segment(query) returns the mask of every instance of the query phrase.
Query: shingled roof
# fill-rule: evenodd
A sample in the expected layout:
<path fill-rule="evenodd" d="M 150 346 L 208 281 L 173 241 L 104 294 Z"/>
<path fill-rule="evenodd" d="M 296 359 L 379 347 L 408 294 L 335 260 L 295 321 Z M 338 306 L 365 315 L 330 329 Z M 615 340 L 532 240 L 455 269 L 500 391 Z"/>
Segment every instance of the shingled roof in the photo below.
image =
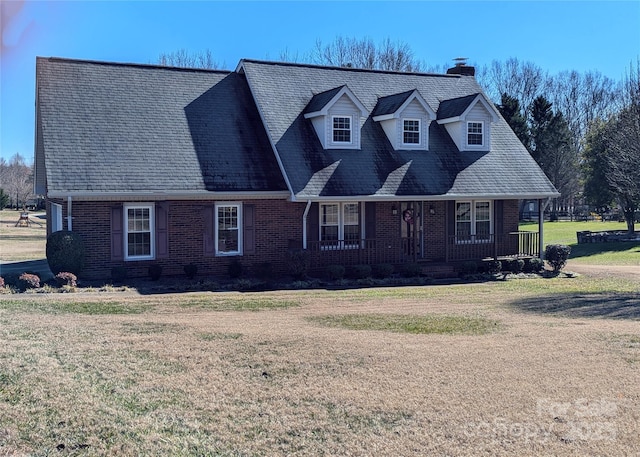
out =
<path fill-rule="evenodd" d="M 302 200 L 345 199 L 357 197 L 363 199 L 428 198 L 432 199 L 475 198 L 541 198 L 557 196 L 557 192 L 505 121 L 500 116 L 492 125 L 490 152 L 459 151 L 444 126 L 432 121 L 429 128 L 430 147 L 428 151 L 394 151 L 379 123 L 373 121 L 372 114 L 382 98 L 385 112 L 402 100 L 405 95 L 416 89 L 435 112 L 444 101 L 460 99 L 448 106 L 457 110 L 467 101 L 471 102 L 482 90 L 473 77 L 454 75 L 413 74 L 243 60 L 237 69 L 246 77 L 269 136 L 288 180 L 294 198 Z M 324 149 L 308 119 L 302 114 L 314 96 L 345 85 L 360 100 L 369 114 L 361 130 L 361 150 Z"/>
<path fill-rule="evenodd" d="M 145 65 L 118 64 L 51 58 L 37 58 L 37 128 L 36 165 L 39 191 L 44 193 L 45 180 L 49 196 L 153 195 L 204 196 L 214 193 L 280 193 L 288 195 L 285 183 L 243 76 L 233 72 L 191 70 Z"/>
<path fill-rule="evenodd" d="M 429 123 L 429 150 L 395 151 L 372 113 L 397 109 L 415 90 L 435 112 L 457 109 L 483 91 L 472 76 L 397 73 L 246 60 L 241 61 L 236 72 L 228 72 L 45 58 L 37 58 L 36 179 L 39 192 L 51 196 L 85 198 L 164 198 L 196 198 L 221 195 L 252 195 L 288 197 L 294 200 L 363 199 L 543 198 L 557 196 L 557 192 L 500 115 L 492 125 L 490 152 L 459 151 L 444 125 Z M 310 119 L 305 119 L 305 112 L 323 107 L 345 87 L 362 106 L 364 115 L 359 149 L 323 149 Z"/>

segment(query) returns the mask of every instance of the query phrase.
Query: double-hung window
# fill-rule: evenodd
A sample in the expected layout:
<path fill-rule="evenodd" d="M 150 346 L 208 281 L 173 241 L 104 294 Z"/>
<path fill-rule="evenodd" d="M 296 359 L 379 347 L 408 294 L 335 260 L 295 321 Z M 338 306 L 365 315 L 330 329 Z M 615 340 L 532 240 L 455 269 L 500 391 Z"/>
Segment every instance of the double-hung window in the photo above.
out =
<path fill-rule="evenodd" d="M 418 145 L 421 143 L 420 138 L 420 119 L 403 119 L 403 145 Z"/>
<path fill-rule="evenodd" d="M 491 237 L 492 224 L 491 213 L 491 201 L 462 201 L 456 203 L 456 226 L 455 230 L 457 242 L 463 243 L 468 242 L 481 242 L 490 241 Z"/>
<path fill-rule="evenodd" d="M 320 204 L 320 240 L 326 242 L 324 245 L 326 249 L 336 249 L 344 247 L 357 247 L 361 236 L 359 203 L 330 203 L 330 204 Z"/>
<path fill-rule="evenodd" d="M 215 236 L 216 255 L 238 255 L 242 253 L 242 244 L 241 229 L 242 225 L 241 214 L 241 204 L 237 203 L 222 203 L 216 205 L 215 212 L 215 225 L 216 229 Z"/>
<path fill-rule="evenodd" d="M 468 121 L 467 124 L 467 146 L 484 146 L 484 137 L 483 122 L 477 121 Z"/>
<path fill-rule="evenodd" d="M 155 258 L 154 204 L 126 204 L 124 207 L 124 223 L 125 235 L 124 239 L 125 245 L 125 260 L 147 260 Z"/>
<path fill-rule="evenodd" d="M 352 126 L 351 117 L 347 116 L 332 116 L 332 135 L 333 143 L 340 143 L 351 144 L 352 140 Z"/>

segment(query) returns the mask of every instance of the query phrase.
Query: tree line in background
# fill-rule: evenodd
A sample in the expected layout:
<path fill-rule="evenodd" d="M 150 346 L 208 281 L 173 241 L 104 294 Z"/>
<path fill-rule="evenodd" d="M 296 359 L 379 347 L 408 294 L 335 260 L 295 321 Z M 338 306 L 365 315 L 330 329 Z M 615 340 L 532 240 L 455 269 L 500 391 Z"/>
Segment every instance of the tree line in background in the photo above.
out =
<path fill-rule="evenodd" d="M 17 210 L 26 207 L 29 201 L 34 197 L 33 176 L 33 165 L 29 164 L 21 154 L 17 153 L 8 160 L 0 157 L 0 209 L 11 206 Z"/>
<path fill-rule="evenodd" d="M 562 196 L 552 201 L 551 215 L 567 214 L 572 216 L 593 211 L 602 214 L 621 209 L 630 232 L 634 230 L 634 223 L 640 208 L 640 61 L 630 67 L 623 80 L 614 80 L 595 70 L 586 72 L 566 71 L 552 75 L 533 63 L 511 58 L 505 61 L 495 60 L 488 65 L 476 67 L 476 78 L 487 94 L 498 107 L 502 115 Z M 386 39 L 377 45 L 371 38 L 338 37 L 328 44 L 318 40 L 313 49 L 302 55 L 286 50 L 280 53 L 279 61 L 391 71 L 444 73 L 448 66 L 428 64 L 418 59 L 408 43 Z M 210 51 L 190 53 L 184 49 L 174 53 L 161 55 L 158 61 L 161 65 L 192 66 L 203 68 L 222 68 L 213 59 Z"/>
<path fill-rule="evenodd" d="M 596 71 L 585 72 L 567 71 L 552 75 L 533 63 L 511 58 L 505 61 L 495 60 L 488 65 L 476 67 L 476 78 L 519 138 L 561 194 L 552 204 L 552 216 L 565 212 L 572 215 L 589 207 L 599 213 L 605 213 L 616 207 L 621 209 L 630 231 L 634 230 L 634 222 L 640 209 L 640 60 L 630 67 L 623 80 L 616 81 Z M 318 40 L 312 50 L 302 55 L 285 50 L 280 53 L 279 61 L 391 71 L 444 73 L 449 65 L 435 65 L 419 60 L 407 43 L 386 39 L 377 44 L 369 38 L 338 37 L 328 44 Z M 33 169 L 19 153 L 7 161 L 0 159 L 0 204 L 24 205 L 33 195 Z M 218 69 L 225 67 L 215 60 L 211 51 L 192 52 L 183 49 L 160 55 L 156 64 L 167 66 Z"/>

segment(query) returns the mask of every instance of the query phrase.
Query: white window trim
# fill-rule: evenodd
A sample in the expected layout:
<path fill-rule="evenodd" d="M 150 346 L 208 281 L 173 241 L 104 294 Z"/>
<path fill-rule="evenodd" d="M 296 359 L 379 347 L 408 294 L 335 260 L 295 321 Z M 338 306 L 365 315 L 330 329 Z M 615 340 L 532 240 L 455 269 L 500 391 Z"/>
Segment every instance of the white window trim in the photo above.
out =
<path fill-rule="evenodd" d="M 347 243 L 344 238 L 344 230 L 345 226 L 344 221 L 344 209 L 345 205 L 353 204 L 358 205 L 358 223 L 360 239 L 362 240 L 363 236 L 363 225 L 364 217 L 362 206 L 357 202 L 334 202 L 332 203 L 319 203 L 319 210 L 318 238 L 321 243 L 335 243 L 335 245 L 331 244 L 332 245 L 321 246 L 321 250 L 331 250 L 354 249 L 360 247 L 359 242 L 351 242 Z M 322 240 L 322 226 L 334 226 L 334 224 L 322 224 L 322 210 L 323 206 L 329 206 L 332 205 L 338 205 L 338 220 L 337 224 L 338 228 L 338 240 Z"/>
<path fill-rule="evenodd" d="M 329 131 L 330 139 L 330 144 L 336 146 L 354 146 L 354 116 L 347 114 L 342 115 L 338 114 L 331 115 L 330 133 Z M 337 118 L 349 119 L 349 130 L 350 140 L 349 142 L 343 141 L 334 141 L 334 120 Z M 341 130 L 347 130 L 345 129 L 338 129 Z"/>
<path fill-rule="evenodd" d="M 481 149 L 485 147 L 486 141 L 486 135 L 485 122 L 481 120 L 466 120 L 465 141 L 467 149 Z M 472 123 L 481 125 L 482 133 L 480 134 L 482 139 L 482 144 L 469 144 L 469 125 Z"/>
<path fill-rule="evenodd" d="M 124 248 L 124 257 L 125 261 L 131 261 L 154 260 L 155 258 L 156 232 L 155 234 L 155 207 L 154 203 L 125 203 L 123 206 L 123 218 Z M 128 209 L 149 209 L 149 220 L 150 242 L 150 254 L 142 256 L 141 255 L 135 256 L 130 256 L 128 248 L 129 241 L 128 237 L 129 233 L 128 226 Z"/>
<path fill-rule="evenodd" d="M 493 202 L 492 200 L 460 200 L 455 202 L 455 227 L 454 227 L 457 244 L 465 244 L 488 243 L 490 242 L 494 234 L 494 225 Z M 471 217 L 470 240 L 464 240 L 458 239 L 458 232 L 457 228 L 458 224 L 457 213 L 457 206 L 461 203 L 469 203 L 470 205 Z M 489 239 L 479 239 L 475 238 L 477 234 L 476 203 L 489 203 Z"/>
<path fill-rule="evenodd" d="M 422 129 L 423 123 L 422 119 L 418 118 L 403 118 L 400 120 L 401 138 L 401 143 L 403 147 L 407 148 L 411 148 L 422 149 L 423 145 L 423 137 L 424 137 Z M 405 131 L 405 121 L 414 121 L 418 123 L 418 143 L 405 143 L 404 138 L 404 133 L 406 132 L 417 133 L 413 131 Z"/>
<path fill-rule="evenodd" d="M 214 213 L 215 250 L 215 256 L 239 256 L 243 254 L 243 232 L 242 209 L 242 203 L 234 202 L 220 202 L 215 204 Z M 229 206 L 237 208 L 238 222 L 238 251 L 219 251 L 219 235 L 218 212 L 219 207 L 227 207 Z"/>

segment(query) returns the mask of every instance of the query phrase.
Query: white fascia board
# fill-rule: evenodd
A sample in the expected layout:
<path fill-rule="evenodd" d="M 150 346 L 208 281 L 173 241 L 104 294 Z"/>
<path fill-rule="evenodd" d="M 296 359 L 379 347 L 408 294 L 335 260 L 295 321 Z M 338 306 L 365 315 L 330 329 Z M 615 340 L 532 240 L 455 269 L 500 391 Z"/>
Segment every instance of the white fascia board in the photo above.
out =
<path fill-rule="evenodd" d="M 479 93 L 473 101 L 469 105 L 467 108 L 460 116 L 461 119 L 465 119 L 469 111 L 474 108 L 477 103 L 481 103 L 483 106 L 489 113 L 492 119 L 492 122 L 496 122 L 499 117 L 497 112 L 493 105 L 489 103 L 482 93 Z"/>
<path fill-rule="evenodd" d="M 436 118 L 436 114 L 420 94 L 417 89 L 416 89 L 398 109 L 396 113 L 399 118 L 399 114 L 404 111 L 409 104 L 414 100 L 417 100 L 418 102 L 427 113 L 430 119 L 432 120 Z"/>
<path fill-rule="evenodd" d="M 315 111 L 317 112 L 306 113 L 304 114 L 304 118 L 307 119 L 318 117 L 325 115 L 327 114 L 320 111 Z"/>
<path fill-rule="evenodd" d="M 189 191 L 181 192 L 101 192 L 91 192 L 75 191 L 71 192 L 59 191 L 50 191 L 46 194 L 48 198 L 64 198 L 71 197 L 75 200 L 92 201 L 126 200 L 131 201 L 139 201 L 190 200 L 234 200 L 285 199 L 289 198 L 291 194 L 287 191 L 277 191 L 255 192 L 248 191 L 236 192 L 212 192 L 208 191 L 196 192 Z"/>
<path fill-rule="evenodd" d="M 375 115 L 372 119 L 376 122 L 380 122 L 388 120 L 391 120 L 395 118 L 397 118 L 400 116 L 396 113 L 391 113 L 393 114 L 388 114 L 376 116 Z"/>
<path fill-rule="evenodd" d="M 307 197 L 299 196 L 301 200 L 316 202 L 350 202 L 357 201 L 362 202 L 409 201 L 415 200 L 424 201 L 439 201 L 462 200 L 502 200 L 550 198 L 559 197 L 560 193 L 532 193 L 530 194 L 458 194 L 436 195 L 404 195 L 398 196 L 394 195 L 382 196 L 379 195 L 375 196 L 350 196 L 328 197 Z"/>
<path fill-rule="evenodd" d="M 367 111 L 363 104 L 359 100 L 351 90 L 345 84 L 341 89 L 334 97 L 325 104 L 321 110 L 308 113 L 305 113 L 304 116 L 307 119 L 322 116 L 326 116 L 331 108 L 345 93 L 352 103 L 357 107 L 360 112 L 362 117 L 366 117 Z"/>
<path fill-rule="evenodd" d="M 455 116 L 457 117 L 453 117 L 444 119 L 437 120 L 436 122 L 441 125 L 450 123 L 459 122 L 463 119 L 462 118 L 461 116 Z"/>
<path fill-rule="evenodd" d="M 346 94 L 349 98 L 356 106 L 360 111 L 362 117 L 366 117 L 368 113 L 365 107 L 350 89 L 345 85 L 325 106 L 322 111 L 324 115 L 326 115 L 330 107 L 334 105 L 342 96 Z"/>

